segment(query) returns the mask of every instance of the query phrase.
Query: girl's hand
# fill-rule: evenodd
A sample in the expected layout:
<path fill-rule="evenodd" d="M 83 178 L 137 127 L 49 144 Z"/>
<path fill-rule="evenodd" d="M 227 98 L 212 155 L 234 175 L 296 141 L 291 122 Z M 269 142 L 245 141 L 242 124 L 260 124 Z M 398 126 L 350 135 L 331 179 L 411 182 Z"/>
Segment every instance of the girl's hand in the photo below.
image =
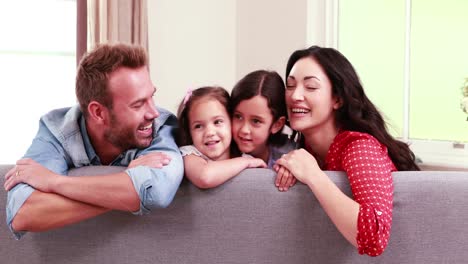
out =
<path fill-rule="evenodd" d="M 318 172 L 321 170 L 317 163 L 316 159 L 307 151 L 301 148 L 301 149 L 294 150 L 284 155 L 276 161 L 276 165 L 282 166 L 286 169 L 298 180 L 308 185 L 311 182 L 314 175 L 318 175 Z"/>
<path fill-rule="evenodd" d="M 248 159 L 248 163 L 247 168 L 266 168 L 267 166 L 267 165 L 262 159 L 258 158 L 248 157 L 244 157 L 247 159 Z"/>
<path fill-rule="evenodd" d="M 10 190 L 19 183 L 25 183 L 30 185 L 36 189 L 45 192 L 52 192 L 52 186 L 55 180 L 56 180 L 61 176 L 49 170 L 43 166 L 31 159 L 26 158 L 17 161 L 16 166 L 14 167 L 6 173 L 5 178 L 4 188 L 8 191 Z"/>
<path fill-rule="evenodd" d="M 127 168 L 131 168 L 136 167 L 142 165 L 142 166 L 146 166 L 154 168 L 161 168 L 164 166 L 169 164 L 171 160 L 170 156 L 164 153 L 160 152 L 152 152 L 145 155 L 140 156 L 136 159 L 132 160 Z"/>
<path fill-rule="evenodd" d="M 275 164 L 274 169 L 277 173 L 277 175 L 275 181 L 275 186 L 279 188 L 277 189 L 280 191 L 286 191 L 295 184 L 297 180 L 296 179 L 289 170 L 282 166 Z"/>

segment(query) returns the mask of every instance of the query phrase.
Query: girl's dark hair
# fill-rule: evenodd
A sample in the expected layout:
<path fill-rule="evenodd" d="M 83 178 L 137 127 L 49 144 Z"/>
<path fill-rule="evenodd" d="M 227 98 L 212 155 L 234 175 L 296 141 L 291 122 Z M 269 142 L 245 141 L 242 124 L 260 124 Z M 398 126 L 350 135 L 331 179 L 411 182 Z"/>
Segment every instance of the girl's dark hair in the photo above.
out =
<path fill-rule="evenodd" d="M 389 155 L 397 169 L 401 171 L 412 170 L 420 170 L 415 161 L 415 156 L 406 143 L 394 139 L 388 132 L 386 128 L 386 124 L 381 114 L 365 94 L 359 78 L 352 64 L 337 50 L 330 48 L 325 48 L 313 46 L 306 49 L 295 51 L 289 58 L 286 69 L 286 78 L 288 77 L 293 66 L 300 59 L 308 57 L 313 59 L 322 67 L 329 79 L 332 85 L 332 93 L 342 101 L 342 106 L 335 112 L 336 121 L 340 128 L 346 130 L 362 132 L 370 134 L 387 147 Z"/>
<path fill-rule="evenodd" d="M 229 105 L 229 94 L 224 88 L 216 86 L 205 86 L 207 87 L 202 87 L 189 92 L 186 95 L 179 105 L 177 113 L 179 129 L 176 139 L 178 146 L 192 145 L 193 143 L 190 132 L 188 115 L 190 110 L 193 103 L 203 98 L 210 98 L 218 101 L 225 107 L 227 112 L 229 113 L 228 109 Z"/>
<path fill-rule="evenodd" d="M 287 119 L 287 111 L 285 101 L 285 88 L 283 80 L 279 74 L 274 71 L 258 70 L 248 74 L 237 83 L 231 92 L 230 109 L 231 118 L 235 110 L 235 109 L 240 103 L 242 101 L 250 99 L 258 95 L 262 96 L 267 100 L 268 106 L 273 117 L 273 122 L 277 121 L 280 117 L 284 116 Z M 269 144 L 280 145 L 284 144 L 285 140 L 287 139 L 287 135 L 283 134 L 281 130 L 274 134 L 270 134 L 268 141 Z"/>

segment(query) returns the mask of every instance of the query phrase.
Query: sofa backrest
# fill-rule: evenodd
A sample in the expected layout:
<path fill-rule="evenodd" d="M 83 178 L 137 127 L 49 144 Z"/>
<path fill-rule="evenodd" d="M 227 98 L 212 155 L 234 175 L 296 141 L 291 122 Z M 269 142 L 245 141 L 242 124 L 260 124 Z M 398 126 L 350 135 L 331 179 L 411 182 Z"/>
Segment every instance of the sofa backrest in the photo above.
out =
<path fill-rule="evenodd" d="M 360 255 L 338 232 L 307 186 L 299 183 L 285 193 L 278 192 L 274 185 L 274 172 L 266 169 L 248 169 L 220 187 L 208 190 L 200 190 L 184 180 L 172 204 L 168 207 L 144 216 L 134 216 L 129 213 L 116 211 L 63 228 L 46 232 L 26 234 L 20 241 L 15 241 L 4 223 L 0 225 L 0 263 L 222 263 L 465 263 L 468 258 L 468 172 L 394 172 L 394 211 L 392 231 L 388 247 L 381 256 L 374 258 Z M 350 194 L 348 180 L 343 172 L 326 172 L 329 176 L 345 193 Z M 107 167 L 88 167 L 72 171 L 72 175 L 99 174 L 122 169 Z M 1 205 L 6 203 L 6 193 L 3 189 L 0 193 Z M 10 166 L 0 166 L 0 175 L 4 175 Z M 5 219 L 5 213 L 3 209 L 0 218 Z"/>

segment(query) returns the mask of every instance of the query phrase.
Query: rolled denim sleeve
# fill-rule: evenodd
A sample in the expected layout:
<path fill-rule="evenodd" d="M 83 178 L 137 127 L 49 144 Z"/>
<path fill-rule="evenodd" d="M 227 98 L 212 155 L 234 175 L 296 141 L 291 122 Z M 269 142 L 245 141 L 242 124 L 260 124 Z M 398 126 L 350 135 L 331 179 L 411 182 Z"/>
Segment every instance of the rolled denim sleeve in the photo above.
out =
<path fill-rule="evenodd" d="M 48 169 L 60 174 L 65 174 L 68 168 L 68 166 L 63 154 L 63 151 L 60 150 L 60 144 L 50 136 L 50 132 L 45 127 L 41 122 L 38 132 L 31 145 L 23 158 L 31 158 Z M 29 197 L 35 190 L 35 189 L 28 185 L 23 183 L 18 184 L 9 191 L 7 196 L 6 211 L 6 219 L 7 225 L 17 240 L 19 239 L 27 232 L 20 231 L 19 233 L 12 228 L 12 222 L 18 211 Z"/>
<path fill-rule="evenodd" d="M 169 164 L 160 168 L 153 168 L 146 166 L 140 166 L 133 168 L 127 169 L 126 172 L 131 179 L 140 199 L 140 210 L 133 213 L 139 215 L 149 213 L 152 209 L 163 208 L 167 207 L 172 201 L 183 178 L 184 171 L 182 158 L 174 139 L 174 132 L 176 128 L 176 122 L 168 120 L 165 125 L 160 128 L 157 135 L 154 139 L 151 146 L 139 153 L 139 156 L 152 152 L 162 152 L 170 156 L 171 160 Z"/>

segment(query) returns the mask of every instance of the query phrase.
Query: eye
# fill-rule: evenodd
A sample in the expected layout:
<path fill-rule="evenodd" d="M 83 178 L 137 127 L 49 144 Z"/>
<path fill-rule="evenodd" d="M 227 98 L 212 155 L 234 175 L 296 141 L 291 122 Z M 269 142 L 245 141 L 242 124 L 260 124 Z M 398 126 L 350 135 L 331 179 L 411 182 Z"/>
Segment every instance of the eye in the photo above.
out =
<path fill-rule="evenodd" d="M 311 91 L 319 89 L 320 88 L 315 87 L 307 86 L 306 89 L 307 90 Z"/>
<path fill-rule="evenodd" d="M 261 124 L 262 122 L 262 121 L 258 119 L 254 119 L 253 118 L 252 123 L 257 124 Z"/>
<path fill-rule="evenodd" d="M 215 125 L 219 125 L 224 123 L 224 120 L 222 119 L 216 119 L 214 122 Z"/>
<path fill-rule="evenodd" d="M 137 102 L 139 103 L 135 103 L 133 106 L 133 108 L 137 109 L 141 108 L 144 104 L 143 102 Z"/>
<path fill-rule="evenodd" d="M 286 81 L 286 90 L 292 90 L 296 87 L 297 83 L 293 78 L 290 78 L 290 79 Z"/>
<path fill-rule="evenodd" d="M 297 85 L 293 84 L 287 83 L 286 86 L 286 90 L 294 90 L 296 86 Z"/>
<path fill-rule="evenodd" d="M 240 114 L 236 113 L 234 113 L 233 116 L 234 119 L 238 120 L 242 120 L 242 116 Z"/>
<path fill-rule="evenodd" d="M 202 128 L 202 125 L 200 124 L 194 124 L 193 127 L 193 129 L 198 129 Z"/>

